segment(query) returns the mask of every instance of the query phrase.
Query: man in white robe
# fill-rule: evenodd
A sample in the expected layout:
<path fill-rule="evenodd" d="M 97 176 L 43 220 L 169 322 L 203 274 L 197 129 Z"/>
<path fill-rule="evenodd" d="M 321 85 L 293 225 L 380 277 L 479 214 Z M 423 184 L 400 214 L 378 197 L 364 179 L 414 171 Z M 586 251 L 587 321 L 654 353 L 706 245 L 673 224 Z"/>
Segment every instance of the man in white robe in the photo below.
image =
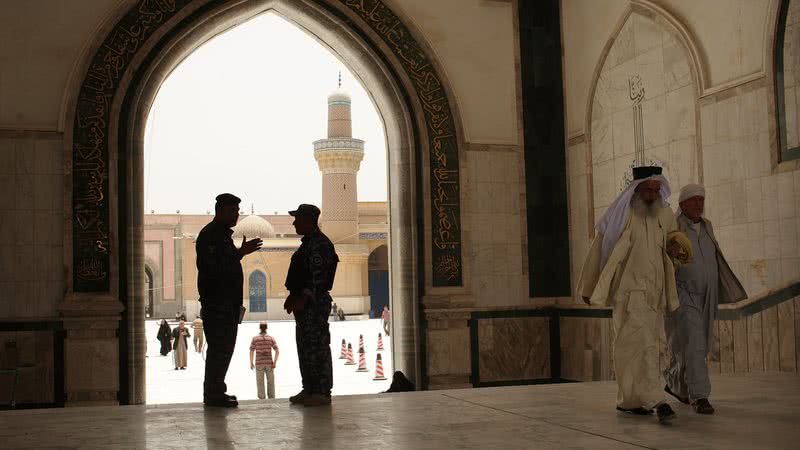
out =
<path fill-rule="evenodd" d="M 678 254 L 671 246 L 668 254 L 667 234 L 676 230 L 675 217 L 667 202 L 670 192 L 669 186 L 659 167 L 638 167 L 633 169 L 634 179 L 609 207 L 597 225 L 597 233 L 584 265 L 578 285 L 578 294 L 586 303 L 613 307 L 613 322 L 616 333 L 614 345 L 614 366 L 618 385 L 617 410 L 633 414 L 650 415 L 654 409 L 660 422 L 672 419 L 676 414 L 665 401 L 663 387 L 658 369 L 658 325 L 664 313 L 678 308 L 672 257 Z"/>
<path fill-rule="evenodd" d="M 726 261 L 715 238 L 711 222 L 703 217 L 705 196 L 705 188 L 697 184 L 689 184 L 681 189 L 677 217 L 678 228 L 686 234 L 692 246 L 692 260 L 687 264 L 679 264 L 676 273 L 676 285 L 681 309 L 665 316 L 665 329 L 671 354 L 670 366 L 663 372 L 666 383 L 664 390 L 682 402 L 691 405 L 696 412 L 702 414 L 714 414 L 714 409 L 708 400 L 711 390 L 706 358 L 711 348 L 714 321 L 719 303 L 730 303 L 747 298 L 746 292 Z"/>

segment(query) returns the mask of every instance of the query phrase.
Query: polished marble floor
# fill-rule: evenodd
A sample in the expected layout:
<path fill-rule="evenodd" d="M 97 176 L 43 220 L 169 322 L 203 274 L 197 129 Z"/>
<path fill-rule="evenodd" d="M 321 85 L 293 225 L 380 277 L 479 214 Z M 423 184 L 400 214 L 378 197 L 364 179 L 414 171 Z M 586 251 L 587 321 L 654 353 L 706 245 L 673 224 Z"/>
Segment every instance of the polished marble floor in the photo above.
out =
<path fill-rule="evenodd" d="M 331 407 L 313 408 L 290 407 L 286 400 L 246 401 L 236 410 L 205 409 L 198 404 L 7 411 L 0 412 L 0 448 L 183 448 L 422 449 L 738 449 L 800 449 L 800 376 L 789 374 L 766 374 L 757 376 L 725 376 L 713 378 L 716 416 L 699 416 L 683 405 L 675 405 L 679 417 L 669 425 L 657 425 L 655 418 L 620 415 L 613 410 L 616 388 L 613 382 L 583 383 L 336 397 Z"/>

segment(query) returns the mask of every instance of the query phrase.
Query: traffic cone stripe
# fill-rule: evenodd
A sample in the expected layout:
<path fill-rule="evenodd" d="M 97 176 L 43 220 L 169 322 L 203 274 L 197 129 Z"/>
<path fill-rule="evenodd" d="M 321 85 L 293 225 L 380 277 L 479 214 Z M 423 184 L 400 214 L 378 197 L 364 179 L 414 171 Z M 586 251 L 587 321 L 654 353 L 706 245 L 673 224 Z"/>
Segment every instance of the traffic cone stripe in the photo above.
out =
<path fill-rule="evenodd" d="M 378 334 L 378 339 L 377 350 L 384 350 L 384 347 L 381 333 Z"/>
<path fill-rule="evenodd" d="M 355 362 L 353 358 L 352 347 L 352 345 L 348 343 L 347 346 L 347 360 L 344 365 L 355 365 Z"/>
<path fill-rule="evenodd" d="M 375 377 L 372 379 L 377 381 L 386 380 L 386 377 L 384 376 L 382 362 L 382 358 L 380 354 L 376 354 L 376 368 Z"/>
<path fill-rule="evenodd" d="M 365 355 L 363 348 L 359 350 L 359 363 L 358 367 L 357 372 L 367 372 L 368 370 L 366 366 Z"/>
<path fill-rule="evenodd" d="M 341 351 L 339 359 L 346 359 L 347 357 L 347 348 L 346 344 L 345 339 L 342 339 L 342 344 Z"/>

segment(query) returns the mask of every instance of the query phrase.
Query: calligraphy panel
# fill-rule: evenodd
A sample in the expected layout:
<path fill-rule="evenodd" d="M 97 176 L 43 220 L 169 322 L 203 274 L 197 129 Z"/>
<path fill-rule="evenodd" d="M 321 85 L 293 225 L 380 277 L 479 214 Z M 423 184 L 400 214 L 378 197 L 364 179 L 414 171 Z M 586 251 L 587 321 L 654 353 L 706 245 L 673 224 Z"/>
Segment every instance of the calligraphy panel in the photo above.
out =
<path fill-rule="evenodd" d="M 432 285 L 436 287 L 459 286 L 463 284 L 458 143 L 456 137 L 455 124 L 450 106 L 440 78 L 434 68 L 432 62 L 401 20 L 380 0 L 341 0 L 343 4 L 363 19 L 394 53 L 414 86 L 422 108 L 429 140 L 430 156 L 430 192 L 432 239 Z"/>

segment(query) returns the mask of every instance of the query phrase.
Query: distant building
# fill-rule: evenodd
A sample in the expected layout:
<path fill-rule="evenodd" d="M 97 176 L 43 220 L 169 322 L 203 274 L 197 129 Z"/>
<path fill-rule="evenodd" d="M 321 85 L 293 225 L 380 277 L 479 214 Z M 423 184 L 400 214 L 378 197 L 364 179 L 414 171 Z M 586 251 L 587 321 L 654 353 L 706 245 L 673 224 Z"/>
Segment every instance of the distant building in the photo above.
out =
<path fill-rule="evenodd" d="M 388 211 L 386 202 L 357 202 L 357 175 L 363 155 L 364 141 L 351 137 L 351 97 L 340 87 L 328 97 L 328 137 L 314 142 L 314 155 L 323 176 L 320 226 L 333 242 L 340 259 L 332 295 L 335 302 L 348 314 L 368 314 L 371 309 L 381 311 L 388 302 Z M 147 214 L 145 218 L 145 269 L 148 298 L 146 310 L 150 318 L 174 317 L 176 312 L 185 312 L 190 319 L 199 313 L 195 244 L 194 239 L 203 226 L 212 220 L 213 215 Z M 251 208 L 251 214 L 240 219 L 234 230 L 233 239 L 238 247 L 243 237 L 264 239 L 264 245 L 260 251 L 243 259 L 246 320 L 291 319 L 282 308 L 287 293 L 284 284 L 291 256 L 300 244 L 289 215 L 256 215 Z"/>

